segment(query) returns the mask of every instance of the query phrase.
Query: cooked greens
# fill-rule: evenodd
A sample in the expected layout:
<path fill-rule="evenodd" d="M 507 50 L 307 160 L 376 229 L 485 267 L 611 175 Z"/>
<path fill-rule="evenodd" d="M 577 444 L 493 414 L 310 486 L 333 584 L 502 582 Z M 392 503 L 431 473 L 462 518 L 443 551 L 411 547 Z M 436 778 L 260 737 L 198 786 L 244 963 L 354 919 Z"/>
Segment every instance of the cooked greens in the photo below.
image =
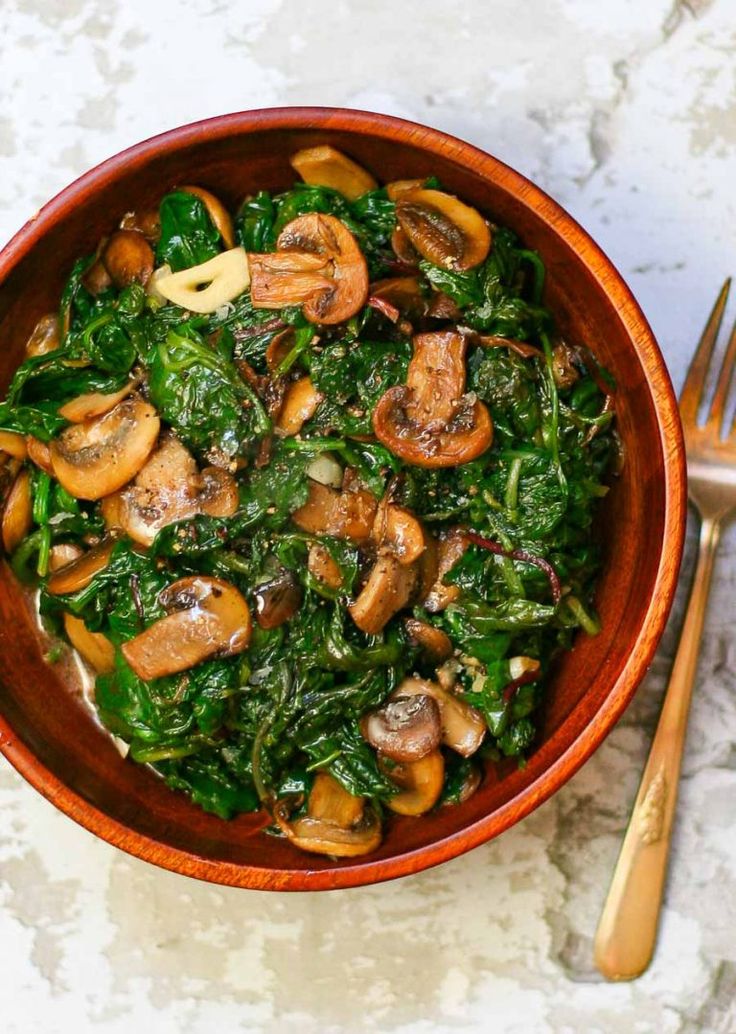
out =
<path fill-rule="evenodd" d="M 223 819 L 264 806 L 295 846 L 343 857 L 372 850 L 380 840 L 381 814 L 416 814 L 467 799 L 481 781 L 482 766 L 512 756 L 522 762 L 535 740 L 535 714 L 554 658 L 580 630 L 598 631 L 593 596 L 600 555 L 591 529 L 616 449 L 612 383 L 583 343 L 566 344 L 542 299 L 544 265 L 511 231 L 489 225 L 435 181 L 406 181 L 353 196 L 365 172 L 330 148 L 312 148 L 304 168 L 325 170 L 312 182 L 245 199 L 231 225 L 209 194 L 185 189 L 165 195 L 157 213 L 129 214 L 99 254 L 80 260 L 71 272 L 56 321 L 47 319 L 32 339 L 0 410 L 4 511 L 1 532 L 17 577 L 40 588 L 40 609 L 48 629 L 68 639 L 96 671 L 95 704 L 103 724 L 128 744 L 133 762 L 150 763 L 173 788 Z M 217 260 L 231 242 L 248 253 L 251 287 L 211 311 L 199 312 L 194 293 L 222 276 Z M 201 284 L 193 277 L 191 309 L 167 302 L 167 270 L 173 275 L 210 262 Z"/>

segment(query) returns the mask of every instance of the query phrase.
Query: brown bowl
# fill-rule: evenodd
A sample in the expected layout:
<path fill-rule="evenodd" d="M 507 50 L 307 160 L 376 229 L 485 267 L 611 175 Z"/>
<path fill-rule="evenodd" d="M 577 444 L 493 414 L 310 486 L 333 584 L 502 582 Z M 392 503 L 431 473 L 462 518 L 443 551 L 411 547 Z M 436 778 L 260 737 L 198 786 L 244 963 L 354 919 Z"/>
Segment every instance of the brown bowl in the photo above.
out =
<path fill-rule="evenodd" d="M 6 566 L 0 575 L 0 749 L 23 776 L 70 817 L 119 848 L 169 869 L 217 883 L 272 890 L 316 890 L 367 884 L 416 872 L 458 855 L 506 830 L 562 786 L 603 740 L 625 708 L 653 658 L 673 598 L 683 542 L 685 510 L 685 465 L 677 406 L 665 365 L 645 318 L 619 274 L 592 240 L 558 205 L 525 178 L 478 149 L 435 130 L 378 114 L 318 108 L 288 108 L 238 113 L 182 127 L 132 147 L 84 175 L 43 208 L 0 253 L 0 378 L 5 386 L 22 357 L 24 343 L 39 315 L 56 307 L 63 284 L 76 257 L 90 252 L 126 210 L 155 203 L 164 191 L 183 181 L 204 184 L 232 205 L 257 188 L 284 189 L 295 179 L 287 159 L 298 148 L 327 142 L 346 151 L 383 181 L 437 174 L 447 188 L 518 232 L 528 247 L 538 249 L 548 268 L 547 301 L 570 340 L 587 342 L 617 379 L 617 426 L 627 454 L 623 473 L 604 504 L 601 533 L 607 558 L 597 597 L 603 630 L 596 639 L 581 635 L 551 681 L 538 746 L 525 767 L 485 781 L 481 790 L 465 804 L 418 819 L 392 819 L 381 849 L 365 859 L 337 862 L 299 852 L 284 841 L 257 834 L 261 819 L 244 815 L 228 823 L 203 812 L 145 768 L 122 759 L 109 738 L 43 659 L 32 616 Z"/>

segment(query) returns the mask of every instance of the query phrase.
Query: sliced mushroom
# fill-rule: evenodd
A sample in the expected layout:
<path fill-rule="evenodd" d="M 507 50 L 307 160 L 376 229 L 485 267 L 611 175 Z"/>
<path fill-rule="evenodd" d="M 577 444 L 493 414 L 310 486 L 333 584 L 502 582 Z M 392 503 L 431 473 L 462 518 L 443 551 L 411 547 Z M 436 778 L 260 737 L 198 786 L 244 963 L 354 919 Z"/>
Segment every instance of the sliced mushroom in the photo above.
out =
<path fill-rule="evenodd" d="M 24 436 L 15 432 L 5 431 L 0 431 L 0 452 L 3 452 L 21 461 L 25 460 L 27 455 L 27 444 Z"/>
<path fill-rule="evenodd" d="M 381 754 L 395 761 L 415 761 L 436 750 L 439 745 L 442 731 L 439 707 L 432 696 L 416 694 L 411 696 L 395 695 L 379 709 L 365 715 L 360 722 L 361 733 L 366 741 Z"/>
<path fill-rule="evenodd" d="M 129 230 L 135 230 L 141 233 L 152 245 L 159 241 L 161 233 L 160 215 L 158 207 L 154 207 L 129 212 L 124 215 L 120 223 L 120 229 Z"/>
<path fill-rule="evenodd" d="M 393 554 L 387 553 L 378 557 L 370 573 L 367 581 L 357 598 L 348 608 L 349 612 L 355 623 L 365 634 L 374 635 L 380 633 L 388 621 L 408 603 L 416 583 L 417 576 L 416 567 L 402 564 Z"/>
<path fill-rule="evenodd" d="M 296 847 L 309 852 L 337 857 L 354 857 L 369 853 L 380 845 L 382 834 L 380 819 L 372 808 L 366 807 L 363 799 L 353 797 L 328 775 L 320 773 L 317 777 L 308 802 L 308 814 L 291 822 L 288 815 L 289 801 L 279 801 L 274 808 L 274 817 L 281 830 Z"/>
<path fill-rule="evenodd" d="M 458 598 L 460 591 L 459 587 L 455 585 L 445 585 L 444 576 L 448 573 L 470 545 L 470 542 L 462 528 L 452 528 L 442 534 L 437 544 L 437 567 L 434 581 L 427 593 L 421 598 L 424 608 L 431 613 L 437 613 L 443 610 Z"/>
<path fill-rule="evenodd" d="M 444 776 L 444 760 L 442 754 L 438 749 L 418 760 L 411 762 L 394 763 L 379 758 L 380 767 L 391 780 L 401 788 L 401 792 L 388 799 L 387 805 L 390 810 L 405 816 L 416 816 L 424 814 L 436 804 L 442 791 Z"/>
<path fill-rule="evenodd" d="M 103 416 L 68 427 L 50 444 L 51 461 L 55 475 L 64 489 L 77 498 L 96 500 L 113 493 L 135 477 L 146 461 L 155 444 L 161 423 L 155 409 L 138 397 L 132 396 L 125 399 Z"/>
<path fill-rule="evenodd" d="M 78 546 L 72 543 L 61 543 L 53 546 L 50 551 L 49 562 L 49 571 L 53 573 L 69 564 L 83 555 L 84 551 Z"/>
<path fill-rule="evenodd" d="M 328 145 L 323 145 L 300 150 L 290 157 L 290 164 L 307 184 L 326 187 L 336 190 L 352 201 L 369 191 L 375 190 L 378 186 L 377 182 L 370 173 L 343 153 Z"/>
<path fill-rule="evenodd" d="M 206 262 L 156 279 L 156 291 L 167 300 L 187 310 L 202 314 L 212 313 L 226 304 L 233 301 L 247 289 L 251 275 L 248 261 L 244 248 L 236 247 L 215 256 Z"/>
<path fill-rule="evenodd" d="M 313 416 L 324 397 L 316 388 L 308 376 L 304 376 L 288 385 L 275 426 L 276 433 L 283 437 L 298 435 L 304 423 Z"/>
<path fill-rule="evenodd" d="M 131 485 L 103 499 L 101 507 L 102 514 L 108 528 L 120 528 L 133 540 L 145 546 L 150 546 L 158 532 L 164 527 L 177 521 L 189 519 L 199 513 L 206 513 L 212 516 L 229 516 L 236 511 L 238 504 L 237 484 L 230 473 L 217 468 L 207 468 L 200 476 L 195 459 L 171 431 L 166 431 Z"/>
<path fill-rule="evenodd" d="M 334 591 L 339 590 L 342 586 L 342 574 L 338 564 L 331 555 L 326 547 L 318 543 L 314 543 L 309 546 L 308 559 L 308 570 L 315 578 Z"/>
<path fill-rule="evenodd" d="M 379 505 L 372 531 L 372 537 L 379 549 L 388 549 L 403 564 L 412 564 L 419 558 L 426 548 L 426 538 L 424 529 L 419 519 L 406 509 L 391 502 L 387 494 Z"/>
<path fill-rule="evenodd" d="M 213 224 L 221 236 L 226 249 L 232 249 L 236 246 L 232 219 L 221 201 L 209 191 L 199 186 L 188 185 L 178 188 L 183 192 L 196 196 L 202 201 Z"/>
<path fill-rule="evenodd" d="M 265 360 L 269 373 L 274 374 L 280 365 L 295 345 L 295 331 L 294 327 L 287 327 L 279 332 L 272 337 L 265 351 Z"/>
<path fill-rule="evenodd" d="M 390 240 L 391 246 L 401 267 L 406 271 L 413 270 L 417 270 L 421 257 L 412 244 L 408 236 L 399 224 L 393 230 Z"/>
<path fill-rule="evenodd" d="M 51 460 L 51 453 L 48 443 L 43 442 L 29 434 L 26 438 L 27 456 L 40 469 L 53 476 L 53 468 Z"/>
<path fill-rule="evenodd" d="M 132 393 L 139 384 L 139 378 L 133 378 L 122 388 L 116 392 L 107 394 L 96 392 L 86 393 L 71 400 L 59 408 L 58 412 L 61 417 L 73 423 L 82 423 L 95 417 L 105 414 L 115 407 L 120 401 Z"/>
<path fill-rule="evenodd" d="M 478 211 L 446 193 L 430 189 L 422 189 L 403 193 L 396 202 L 396 216 L 400 227 L 408 237 L 414 247 L 423 257 L 436 265 L 452 270 L 467 270 L 481 264 L 487 256 L 491 245 L 491 234 L 488 224 Z"/>
<path fill-rule="evenodd" d="M 247 603 L 236 587 L 218 577 L 190 576 L 179 580 L 160 593 L 159 601 L 168 613 L 136 637 L 123 644 L 122 652 L 128 664 L 141 679 L 147 681 L 186 670 L 213 656 L 227 657 L 242 652 L 249 644 L 251 633 L 251 617 Z"/>
<path fill-rule="evenodd" d="M 560 340 L 552 350 L 552 372 L 557 389 L 564 390 L 571 388 L 580 378 L 580 373 L 575 363 L 577 353 L 564 340 Z"/>
<path fill-rule="evenodd" d="M 448 658 L 453 652 L 452 642 L 444 631 L 429 623 L 413 617 L 406 617 L 403 622 L 411 643 L 420 647 L 424 654 L 432 661 L 438 663 Z"/>
<path fill-rule="evenodd" d="M 28 533 L 32 525 L 32 501 L 30 487 L 30 478 L 27 470 L 23 469 L 18 474 L 8 495 L 2 515 L 1 530 L 3 546 L 7 554 L 12 554 Z"/>
<path fill-rule="evenodd" d="M 396 455 L 407 462 L 427 468 L 439 468 L 459 465 L 476 458 L 488 449 L 492 442 L 493 427 L 488 408 L 473 394 L 464 395 L 466 337 L 455 329 L 415 335 L 413 341 L 414 353 L 409 365 L 406 384 L 390 388 L 380 399 L 373 412 L 373 428 L 380 441 Z"/>
<path fill-rule="evenodd" d="M 299 583 L 290 571 L 285 571 L 268 582 L 257 585 L 253 592 L 255 602 L 256 620 L 260 628 L 269 629 L 278 627 L 295 615 L 301 605 L 302 593 Z"/>
<path fill-rule="evenodd" d="M 111 277 L 101 258 L 97 255 L 85 271 L 81 279 L 82 284 L 86 290 L 96 297 L 111 287 L 113 282 Z"/>
<path fill-rule="evenodd" d="M 384 186 L 388 197 L 391 201 L 397 201 L 401 196 L 414 191 L 419 190 L 424 186 L 425 179 L 404 179 L 392 181 Z"/>
<path fill-rule="evenodd" d="M 327 535 L 360 543 L 368 540 L 371 535 L 378 504 L 373 494 L 363 489 L 337 491 L 312 479 L 309 484 L 309 495 L 306 503 L 292 514 L 292 519 L 301 530 L 317 535 Z"/>
<path fill-rule="evenodd" d="M 365 259 L 355 238 L 343 223 L 334 216 L 317 213 L 311 213 L 297 217 L 286 225 L 279 235 L 276 254 L 250 254 L 252 303 L 257 308 L 281 308 L 286 304 L 302 304 L 304 316 L 313 323 L 332 325 L 348 320 L 364 305 L 368 295 L 368 272 Z"/>
<path fill-rule="evenodd" d="M 54 595 L 65 595 L 77 592 L 88 586 L 97 573 L 106 568 L 117 539 L 113 537 L 109 537 L 88 551 L 76 557 L 54 571 L 48 581 L 46 587 L 48 592 Z"/>
<path fill-rule="evenodd" d="M 152 274 L 154 265 L 154 252 L 143 234 L 135 230 L 121 229 L 112 234 L 101 253 L 101 259 L 115 286 L 120 289 L 135 282 L 145 286 Z"/>
<path fill-rule="evenodd" d="M 90 631 L 81 619 L 69 613 L 64 613 L 64 627 L 68 638 L 72 645 L 82 657 L 93 669 L 97 674 L 104 674 L 113 671 L 115 666 L 115 650 L 113 645 L 104 634 Z"/>
<path fill-rule="evenodd" d="M 506 348 L 523 358 L 544 358 L 544 353 L 538 348 L 525 342 L 512 339 L 497 335 L 478 335 L 475 339 L 477 343 L 486 348 Z"/>
<path fill-rule="evenodd" d="M 379 299 L 386 302 L 395 307 L 397 311 L 411 319 L 419 319 L 427 315 L 432 299 L 423 292 L 418 278 L 414 276 L 398 276 L 377 281 L 370 285 L 370 300 Z"/>
<path fill-rule="evenodd" d="M 393 700 L 415 695 L 432 697 L 438 705 L 441 717 L 442 733 L 441 742 L 462 756 L 469 757 L 477 751 L 481 744 L 487 728 L 485 720 L 479 711 L 437 682 L 411 677 L 403 680 L 392 696 Z"/>
<path fill-rule="evenodd" d="M 57 349 L 60 343 L 60 326 L 58 314 L 50 313 L 41 317 L 36 324 L 26 344 L 26 356 L 31 357 L 45 355 Z"/>

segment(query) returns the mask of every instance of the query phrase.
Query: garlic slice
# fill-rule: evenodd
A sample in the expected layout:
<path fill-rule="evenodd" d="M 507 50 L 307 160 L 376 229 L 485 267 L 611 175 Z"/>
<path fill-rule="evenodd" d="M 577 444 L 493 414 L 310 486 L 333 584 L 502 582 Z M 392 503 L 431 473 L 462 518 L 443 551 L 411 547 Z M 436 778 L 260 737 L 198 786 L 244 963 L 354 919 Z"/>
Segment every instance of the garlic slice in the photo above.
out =
<path fill-rule="evenodd" d="M 204 314 L 212 313 L 241 294 L 250 285 L 250 274 L 246 254 L 243 248 L 237 247 L 224 252 L 202 264 L 156 279 L 156 289 L 165 299 L 193 312 Z"/>

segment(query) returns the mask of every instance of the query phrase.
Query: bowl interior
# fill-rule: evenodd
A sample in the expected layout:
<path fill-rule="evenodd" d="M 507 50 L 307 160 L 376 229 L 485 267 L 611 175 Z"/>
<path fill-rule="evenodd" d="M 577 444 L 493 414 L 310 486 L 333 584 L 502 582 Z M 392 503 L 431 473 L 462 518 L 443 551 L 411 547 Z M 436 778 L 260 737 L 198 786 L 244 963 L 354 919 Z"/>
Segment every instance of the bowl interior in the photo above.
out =
<path fill-rule="evenodd" d="M 559 666 L 549 689 L 538 746 L 525 769 L 490 778 L 468 803 L 420 819 L 392 819 L 380 850 L 366 861 L 337 863 L 296 851 L 283 841 L 254 834 L 261 820 L 248 815 L 227 823 L 204 813 L 145 769 L 123 760 L 86 709 L 65 688 L 61 676 L 44 662 L 29 611 L 6 567 L 0 576 L 1 711 L 11 731 L 4 747 L 30 780 L 76 818 L 114 842 L 162 864 L 215 879 L 253 886 L 309 888 L 363 882 L 416 869 L 450 856 L 508 826 L 564 780 L 593 747 L 581 745 L 581 735 L 598 724 L 596 743 L 631 696 L 636 679 L 625 681 L 633 649 L 654 649 L 646 634 L 665 551 L 676 568 L 681 544 L 671 508 L 682 510 L 682 486 L 672 485 L 680 439 L 660 358 L 642 319 L 632 336 L 632 319 L 622 318 L 617 276 L 599 253 L 556 206 L 510 170 L 455 141 L 394 120 L 323 117 L 262 120 L 248 115 L 180 133 L 175 141 L 152 142 L 101 167 L 52 203 L 6 252 L 6 276 L 0 288 L 0 381 L 4 387 L 22 356 L 24 343 L 38 316 L 55 308 L 68 271 L 77 257 L 90 252 L 126 210 L 155 202 L 177 183 L 199 182 L 233 205 L 254 190 L 286 188 L 294 179 L 287 157 L 299 147 L 328 142 L 352 155 L 382 181 L 435 174 L 450 190 L 518 232 L 528 247 L 538 249 L 548 268 L 546 300 L 570 340 L 587 343 L 617 379 L 617 425 L 627 455 L 623 472 L 603 505 L 600 529 L 607 559 L 597 595 L 603 630 L 597 638 L 581 636 Z M 666 614 L 674 577 L 659 602 Z M 661 379 L 660 398 L 652 388 L 652 368 Z M 542 790 L 540 779 L 556 770 Z"/>

